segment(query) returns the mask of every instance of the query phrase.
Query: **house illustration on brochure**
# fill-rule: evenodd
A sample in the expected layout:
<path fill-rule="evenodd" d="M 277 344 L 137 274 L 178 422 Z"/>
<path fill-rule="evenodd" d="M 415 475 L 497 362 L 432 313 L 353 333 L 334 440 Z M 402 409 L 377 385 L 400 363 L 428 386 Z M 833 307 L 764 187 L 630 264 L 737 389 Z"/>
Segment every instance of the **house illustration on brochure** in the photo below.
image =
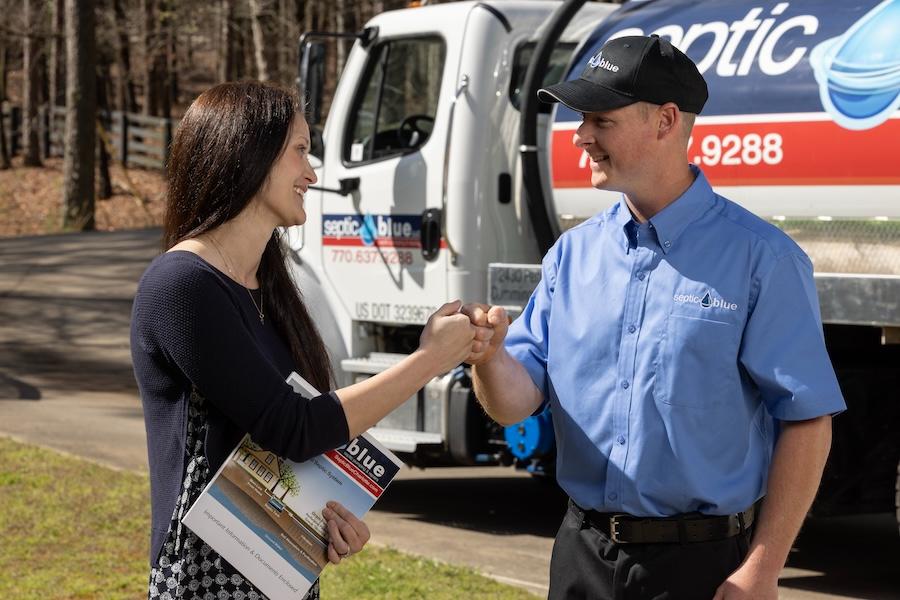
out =
<path fill-rule="evenodd" d="M 238 451 L 235 462 L 241 467 L 256 481 L 275 498 L 285 501 L 286 494 L 297 495 L 301 489 L 292 469 L 288 468 L 277 455 L 261 448 L 247 436 Z"/>

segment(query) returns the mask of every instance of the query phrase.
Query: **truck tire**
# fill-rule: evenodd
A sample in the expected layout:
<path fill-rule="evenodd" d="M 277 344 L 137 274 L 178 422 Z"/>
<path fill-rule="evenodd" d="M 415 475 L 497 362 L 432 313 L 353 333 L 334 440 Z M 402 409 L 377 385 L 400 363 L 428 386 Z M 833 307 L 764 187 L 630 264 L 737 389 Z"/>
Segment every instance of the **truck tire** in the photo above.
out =
<path fill-rule="evenodd" d="M 448 445 L 451 457 L 456 465 L 477 465 L 476 454 L 480 451 L 481 441 L 479 433 L 484 431 L 484 420 L 483 413 L 470 387 L 463 385 L 456 385 L 451 389 L 449 401 L 448 416 Z"/>

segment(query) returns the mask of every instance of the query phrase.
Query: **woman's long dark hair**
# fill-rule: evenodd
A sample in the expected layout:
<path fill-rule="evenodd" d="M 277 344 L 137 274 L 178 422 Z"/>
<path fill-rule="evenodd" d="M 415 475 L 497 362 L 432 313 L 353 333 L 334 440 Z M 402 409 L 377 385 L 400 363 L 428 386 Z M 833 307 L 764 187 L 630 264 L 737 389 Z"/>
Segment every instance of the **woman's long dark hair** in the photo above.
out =
<path fill-rule="evenodd" d="M 238 215 L 264 185 L 270 170 L 282 152 L 295 116 L 300 109 L 297 95 L 285 88 L 250 81 L 217 85 L 200 95 L 187 110 L 174 137 L 168 163 L 168 188 L 165 220 L 164 245 L 168 249 L 183 240 L 192 238 L 214 229 Z M 276 229 L 263 252 L 257 275 L 263 292 L 264 310 L 286 342 L 301 375 L 323 392 L 331 388 L 332 372 L 325 346 L 297 290 L 289 276 L 279 235 Z"/>

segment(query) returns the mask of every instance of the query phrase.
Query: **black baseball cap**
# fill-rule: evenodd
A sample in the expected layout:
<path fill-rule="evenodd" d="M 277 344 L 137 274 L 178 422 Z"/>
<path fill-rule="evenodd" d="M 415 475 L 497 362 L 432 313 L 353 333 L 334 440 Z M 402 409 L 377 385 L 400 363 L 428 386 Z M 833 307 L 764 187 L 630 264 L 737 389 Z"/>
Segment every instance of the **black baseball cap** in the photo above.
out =
<path fill-rule="evenodd" d="M 611 110 L 641 101 L 660 105 L 669 102 L 675 103 L 682 112 L 700 113 L 708 97 L 708 89 L 705 81 L 692 60 L 665 39 L 655 36 L 627 36 L 610 40 L 589 61 L 579 78 L 549 86 L 538 91 L 539 100 L 549 103 L 559 102 L 578 112 L 597 112 Z"/>

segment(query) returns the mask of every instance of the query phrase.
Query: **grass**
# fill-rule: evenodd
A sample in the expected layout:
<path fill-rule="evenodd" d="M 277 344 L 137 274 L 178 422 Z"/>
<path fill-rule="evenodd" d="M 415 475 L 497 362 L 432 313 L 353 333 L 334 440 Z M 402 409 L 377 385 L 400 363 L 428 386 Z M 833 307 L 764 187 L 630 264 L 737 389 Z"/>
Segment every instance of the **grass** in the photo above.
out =
<path fill-rule="evenodd" d="M 438 563 L 434 561 L 405 554 L 391 549 L 367 548 L 336 569 L 327 569 L 321 579 L 321 595 L 324 600 L 359 598 L 450 600 L 469 598 L 501 600 L 534 600 L 534 596 L 514 587 L 498 583 L 467 569 Z"/>
<path fill-rule="evenodd" d="M 0 598 L 33 599 L 129 599 L 146 598 L 147 561 L 149 524 L 148 477 L 109 469 L 76 458 L 0 437 Z M 322 578 L 322 596 L 327 600 L 350 598 L 430 599 L 485 598 L 504 600 L 534 598 L 525 592 L 496 582 L 467 569 L 445 565 L 388 549 L 370 547 L 337 568 L 328 568 Z"/>
<path fill-rule="evenodd" d="M 0 438 L 0 538 L 0 598 L 95 598 L 99 599 L 136 598 L 146 583 L 149 509 L 147 503 L 147 479 L 139 475 L 119 472 L 46 450 Z"/>

